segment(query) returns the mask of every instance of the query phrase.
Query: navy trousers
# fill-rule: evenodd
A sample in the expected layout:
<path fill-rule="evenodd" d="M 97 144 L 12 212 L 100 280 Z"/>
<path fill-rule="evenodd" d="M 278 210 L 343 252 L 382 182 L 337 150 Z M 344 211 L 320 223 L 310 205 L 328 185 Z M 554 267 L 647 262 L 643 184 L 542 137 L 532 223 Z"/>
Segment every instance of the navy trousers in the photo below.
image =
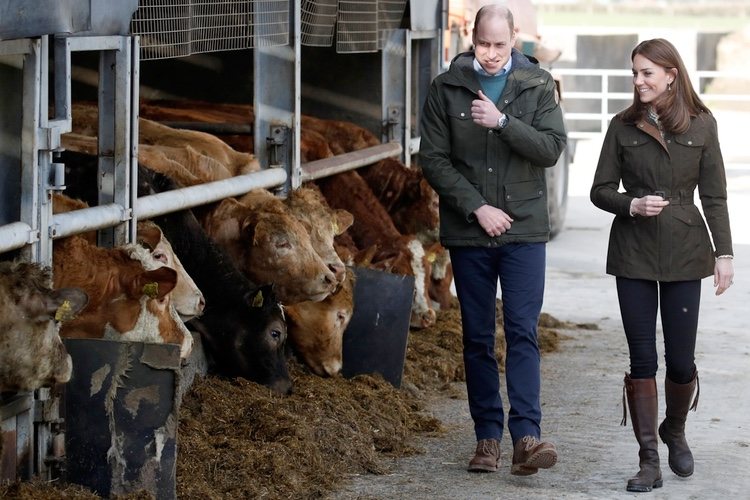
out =
<path fill-rule="evenodd" d="M 528 434 L 540 439 L 541 408 L 540 401 L 540 354 L 537 341 L 537 326 L 543 300 L 545 276 L 546 243 L 517 243 L 492 248 L 474 247 L 452 247 L 450 251 L 454 280 L 461 311 L 463 335 L 463 353 L 470 412 L 473 420 L 477 440 L 490 438 L 501 439 L 504 425 L 504 414 L 500 391 L 499 371 L 495 353 L 497 283 L 499 278 L 502 296 L 506 350 L 506 383 L 509 401 L 508 428 L 514 443 Z"/>
<path fill-rule="evenodd" d="M 701 280 L 673 282 L 663 282 L 617 277 L 616 282 L 622 320 L 629 348 L 630 358 L 630 375 L 633 379 L 655 377 L 658 367 L 656 340 L 657 309 L 660 309 L 664 343 L 664 351 L 667 377 L 675 383 L 682 384 L 690 382 L 694 376 L 695 368 L 695 351 L 701 292 Z"/>

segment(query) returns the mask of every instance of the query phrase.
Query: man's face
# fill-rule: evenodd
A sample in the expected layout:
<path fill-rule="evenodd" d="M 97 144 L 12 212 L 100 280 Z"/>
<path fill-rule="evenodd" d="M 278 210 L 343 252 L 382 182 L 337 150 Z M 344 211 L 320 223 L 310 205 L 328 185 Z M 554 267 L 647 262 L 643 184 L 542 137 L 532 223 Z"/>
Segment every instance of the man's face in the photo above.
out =
<path fill-rule="evenodd" d="M 516 36 L 515 33 L 511 33 L 508 22 L 503 16 L 493 15 L 482 19 L 476 30 L 476 34 L 473 38 L 473 43 L 475 47 L 474 52 L 475 56 L 485 71 L 490 74 L 495 74 L 499 72 L 509 60 Z"/>

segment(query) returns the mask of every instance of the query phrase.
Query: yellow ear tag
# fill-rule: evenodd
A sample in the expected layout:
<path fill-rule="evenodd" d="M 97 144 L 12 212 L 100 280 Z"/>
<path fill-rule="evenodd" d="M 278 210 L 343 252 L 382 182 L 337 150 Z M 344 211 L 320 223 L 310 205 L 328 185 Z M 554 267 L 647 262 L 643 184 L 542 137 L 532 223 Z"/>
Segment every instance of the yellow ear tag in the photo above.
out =
<path fill-rule="evenodd" d="M 152 299 L 156 298 L 158 295 L 158 282 L 153 282 L 144 284 L 142 291 L 144 295 L 146 295 Z"/>
<path fill-rule="evenodd" d="M 431 252 L 426 255 L 426 257 L 428 262 L 433 263 L 436 259 L 437 255 L 434 253 Z"/>
<path fill-rule="evenodd" d="M 72 319 L 74 315 L 70 302 L 68 300 L 64 300 L 62 304 L 57 308 L 55 315 L 55 320 L 59 322 L 63 322 Z"/>
<path fill-rule="evenodd" d="M 252 303 L 252 307 L 262 307 L 263 303 L 263 296 L 262 291 L 258 291 L 258 292 L 254 297 Z"/>

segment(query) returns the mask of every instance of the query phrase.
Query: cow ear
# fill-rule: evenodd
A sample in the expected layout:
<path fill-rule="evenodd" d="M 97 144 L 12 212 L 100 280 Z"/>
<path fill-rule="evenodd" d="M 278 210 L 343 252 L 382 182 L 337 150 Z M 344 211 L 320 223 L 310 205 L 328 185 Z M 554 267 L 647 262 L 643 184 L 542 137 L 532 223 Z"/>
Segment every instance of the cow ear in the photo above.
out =
<path fill-rule="evenodd" d="M 143 272 L 135 281 L 132 292 L 134 296 L 138 297 L 146 295 L 152 298 L 162 299 L 175 288 L 177 277 L 177 273 L 173 269 L 166 267 L 161 267 L 154 270 Z"/>
<path fill-rule="evenodd" d="M 267 235 L 267 225 L 264 218 L 259 217 L 257 214 L 253 214 L 246 217 L 241 224 L 241 232 L 244 239 L 251 242 L 255 246 L 257 238 L 261 238 Z"/>
<path fill-rule="evenodd" d="M 162 234 L 161 229 L 156 224 L 149 222 L 139 222 L 137 232 L 137 243 L 145 247 L 151 251 L 155 249 L 161 240 Z"/>
<path fill-rule="evenodd" d="M 62 322 L 72 319 L 88 304 L 89 298 L 87 294 L 82 290 L 78 288 L 62 288 L 53 291 L 47 298 L 48 311 L 54 315 L 55 320 Z"/>
<path fill-rule="evenodd" d="M 334 235 L 338 236 L 344 233 L 354 222 L 354 218 L 352 214 L 346 210 L 342 209 L 337 209 L 334 213 L 333 223 L 334 225 Z"/>

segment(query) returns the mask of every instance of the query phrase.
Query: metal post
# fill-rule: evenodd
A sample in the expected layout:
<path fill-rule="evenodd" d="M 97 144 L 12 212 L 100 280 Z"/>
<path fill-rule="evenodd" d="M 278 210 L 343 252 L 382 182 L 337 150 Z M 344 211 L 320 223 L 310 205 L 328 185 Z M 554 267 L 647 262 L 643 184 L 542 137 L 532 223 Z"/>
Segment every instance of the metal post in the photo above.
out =
<path fill-rule="evenodd" d="M 301 18 L 301 0 L 291 0 L 289 4 L 289 44 L 282 46 L 264 47 L 262 39 L 255 39 L 254 68 L 254 91 L 253 102 L 255 113 L 255 133 L 254 145 L 255 155 L 264 169 L 271 166 L 270 152 L 272 148 L 285 148 L 286 154 L 276 151 L 277 157 L 287 158 L 288 164 L 279 166 L 285 168 L 288 174 L 287 183 L 280 190 L 282 195 L 300 186 L 300 161 L 299 157 L 301 102 L 300 92 L 301 84 L 301 38 L 300 34 Z M 277 144 L 278 134 L 274 133 L 280 127 L 285 127 L 290 131 L 285 144 Z M 255 3 L 255 8 L 260 8 L 260 3 Z"/>

